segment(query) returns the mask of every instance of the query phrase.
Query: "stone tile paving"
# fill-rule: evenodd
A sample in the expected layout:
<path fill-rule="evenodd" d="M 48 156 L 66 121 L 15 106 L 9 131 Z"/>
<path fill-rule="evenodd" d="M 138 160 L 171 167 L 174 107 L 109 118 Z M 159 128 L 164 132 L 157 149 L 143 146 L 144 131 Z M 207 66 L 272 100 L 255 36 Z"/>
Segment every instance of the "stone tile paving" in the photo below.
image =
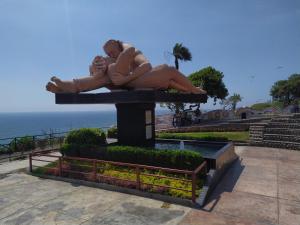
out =
<path fill-rule="evenodd" d="M 179 223 L 186 225 L 190 224 L 221 225 L 233 225 L 237 224 L 242 225 L 254 224 L 261 225 L 279 224 L 280 225 L 300 225 L 300 152 L 281 149 L 250 147 L 236 147 L 236 152 L 240 155 L 240 160 L 235 163 L 233 167 L 231 167 L 215 190 L 208 203 L 203 210 L 193 210 Z"/>
<path fill-rule="evenodd" d="M 16 169 L 28 168 L 28 161 L 16 161 L 9 164 L 0 164 L 0 224 L 82 224 L 86 225 L 97 224 L 176 224 L 187 225 L 191 224 L 220 225 L 248 225 L 252 224 L 263 225 L 277 224 L 284 225 L 300 225 L 300 152 L 268 148 L 246 147 L 236 147 L 236 152 L 240 155 L 240 159 L 228 171 L 212 195 L 208 203 L 202 210 L 192 209 L 185 207 L 145 198 L 57 181 L 42 179 L 22 173 L 12 172 Z"/>
<path fill-rule="evenodd" d="M 93 188 L 52 180 L 42 179 L 22 173 L 14 173 L 8 175 L 0 180 L 0 224 L 39 224 L 69 224 L 73 225 L 80 224 L 126 224 L 130 225 L 141 224 L 177 224 L 190 209 L 182 206 L 164 204 L 163 202 L 130 195 Z"/>
<path fill-rule="evenodd" d="M 23 160 L 17 160 L 9 162 L 0 162 L 0 179 L 2 175 L 15 172 L 16 171 L 24 169 L 28 169 L 29 165 L 29 160 L 27 159 Z M 36 161 L 34 161 L 34 165 L 39 166 L 40 166 L 48 164 L 48 162 Z M 51 157 L 46 157 L 42 156 L 44 157 L 36 157 L 43 160 L 52 161 L 56 159 Z M 52 152 L 51 155 L 55 155 L 57 156 L 61 155 L 60 153 L 56 152 Z"/>

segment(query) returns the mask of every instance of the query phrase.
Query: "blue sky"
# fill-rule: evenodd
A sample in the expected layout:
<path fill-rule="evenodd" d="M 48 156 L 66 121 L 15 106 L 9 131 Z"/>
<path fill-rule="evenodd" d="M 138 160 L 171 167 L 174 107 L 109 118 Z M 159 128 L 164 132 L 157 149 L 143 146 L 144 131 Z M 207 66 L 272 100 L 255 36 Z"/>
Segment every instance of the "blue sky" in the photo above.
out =
<path fill-rule="evenodd" d="M 70 79 L 88 74 L 88 66 L 95 55 L 103 54 L 102 45 L 105 41 L 111 38 L 117 39 L 132 43 L 146 55 L 154 65 L 165 63 L 173 65 L 173 59 L 166 52 L 171 50 L 176 42 L 181 42 L 190 49 L 194 59 L 190 62 L 180 63 L 180 70 L 187 75 L 202 68 L 210 65 L 223 72 L 225 76 L 224 81 L 231 94 L 239 93 L 243 98 L 242 106 L 270 99 L 269 92 L 271 86 L 276 80 L 285 79 L 291 74 L 300 72 L 300 0 L 260 0 L 244 1 L 238 0 L 216 1 L 192 0 L 188 1 L 174 0 L 126 0 L 104 0 L 100 1 L 92 0 L 0 0 L 0 112 L 35 111 L 105 110 L 114 109 L 114 106 L 104 105 L 70 106 L 54 105 L 54 95 L 45 91 L 44 86 L 52 75 L 56 75 L 64 79 Z M 203 108 L 213 108 L 212 104 L 208 103 Z"/>

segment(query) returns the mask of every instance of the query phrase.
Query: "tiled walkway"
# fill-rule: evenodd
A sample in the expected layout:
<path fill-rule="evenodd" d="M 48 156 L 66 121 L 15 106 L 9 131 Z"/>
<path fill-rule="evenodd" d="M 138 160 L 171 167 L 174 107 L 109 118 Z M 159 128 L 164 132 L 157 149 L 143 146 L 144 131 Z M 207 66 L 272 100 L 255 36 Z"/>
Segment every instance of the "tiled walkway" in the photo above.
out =
<path fill-rule="evenodd" d="M 240 161 L 236 162 L 234 166 L 227 172 L 222 181 L 217 187 L 208 203 L 203 210 L 192 210 L 180 223 L 186 225 L 190 224 L 205 225 L 234 225 L 259 224 L 300 225 L 300 152 L 280 149 L 248 147 L 237 147 L 236 150 L 240 157 Z"/>
<path fill-rule="evenodd" d="M 29 161 L 17 161 L 7 164 L 0 164 L 0 224 L 107 224 L 154 224 L 178 224 L 187 225 L 191 224 L 216 225 L 248 225 L 253 224 L 268 225 L 272 224 L 287 225 L 300 225 L 300 152 L 267 148 L 243 147 L 235 147 L 240 158 L 226 174 L 214 192 L 206 206 L 201 210 L 192 209 L 182 206 L 166 204 L 160 201 L 114 192 L 57 181 L 40 179 L 23 173 L 15 173 L 7 174 L 11 169 L 27 167 Z"/>

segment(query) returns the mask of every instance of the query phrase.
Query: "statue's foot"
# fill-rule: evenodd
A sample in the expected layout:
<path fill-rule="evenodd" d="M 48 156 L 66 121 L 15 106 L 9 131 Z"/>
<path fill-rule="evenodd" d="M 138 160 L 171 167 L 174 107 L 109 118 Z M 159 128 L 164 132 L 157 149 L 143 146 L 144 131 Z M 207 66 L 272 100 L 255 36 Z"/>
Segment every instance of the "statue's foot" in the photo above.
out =
<path fill-rule="evenodd" d="M 62 91 L 56 86 L 56 85 L 51 82 L 48 82 L 46 86 L 46 90 L 53 93 L 58 93 Z"/>
<path fill-rule="evenodd" d="M 208 93 L 204 90 L 198 87 L 197 88 L 196 86 L 192 92 L 194 94 L 206 94 Z"/>
<path fill-rule="evenodd" d="M 51 79 L 51 81 L 57 83 L 55 82 L 60 82 L 61 80 L 55 76 L 51 77 L 50 81 Z"/>

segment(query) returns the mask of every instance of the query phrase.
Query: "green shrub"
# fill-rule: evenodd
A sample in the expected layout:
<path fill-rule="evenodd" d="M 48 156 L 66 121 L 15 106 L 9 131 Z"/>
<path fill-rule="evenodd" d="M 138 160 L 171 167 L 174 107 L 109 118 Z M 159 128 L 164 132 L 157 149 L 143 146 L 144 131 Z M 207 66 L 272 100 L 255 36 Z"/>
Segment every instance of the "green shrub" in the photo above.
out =
<path fill-rule="evenodd" d="M 200 153 L 192 151 L 184 150 L 185 151 L 179 150 L 161 150 L 142 148 L 130 146 L 108 146 L 106 152 L 105 156 L 106 160 L 132 163 L 163 167 L 181 169 L 193 170 L 203 162 L 203 159 Z"/>
<path fill-rule="evenodd" d="M 118 131 L 117 127 L 112 127 L 108 129 L 107 132 L 107 137 L 110 138 L 117 138 L 118 132 Z"/>
<path fill-rule="evenodd" d="M 97 158 L 95 157 L 102 159 L 104 158 L 105 151 L 104 151 L 106 147 L 104 146 L 84 144 L 86 145 L 71 144 L 65 143 L 61 146 L 60 151 L 64 156 L 78 157 L 87 158 Z"/>
<path fill-rule="evenodd" d="M 69 132 L 65 140 L 65 143 L 75 145 L 102 145 L 107 143 L 105 134 L 101 129 L 97 128 L 80 128 L 82 129 L 73 130 Z"/>
<path fill-rule="evenodd" d="M 284 104 L 282 102 L 274 101 L 272 102 L 265 102 L 253 104 L 250 108 L 254 110 L 258 110 L 259 111 L 264 110 L 271 107 L 280 109 L 284 108 Z"/>
<path fill-rule="evenodd" d="M 6 154 L 10 152 L 11 150 L 9 146 L 1 145 L 0 143 L 0 154 Z"/>
<path fill-rule="evenodd" d="M 94 158 L 101 159 L 109 161 L 113 161 L 154 166 L 181 169 L 193 170 L 203 162 L 203 157 L 198 153 L 193 151 L 183 150 L 158 150 L 154 149 L 137 147 L 129 146 L 107 146 L 106 148 L 100 147 L 102 146 L 84 145 L 64 144 L 61 149 L 62 154 L 69 156 L 80 156 L 82 151 L 92 152 L 96 153 Z"/>
<path fill-rule="evenodd" d="M 189 140 L 195 140 L 212 141 L 228 141 L 228 137 L 215 136 L 211 135 L 199 136 L 199 137 L 191 135 L 190 136 L 186 134 L 170 133 L 162 133 L 157 135 L 159 136 L 157 137 L 164 139 L 172 139 Z"/>
<path fill-rule="evenodd" d="M 170 139 L 190 140 L 215 141 L 247 141 L 249 138 L 249 132 L 247 131 L 236 131 L 238 132 L 232 131 L 228 132 L 224 131 L 225 132 L 197 132 L 177 133 L 161 133 L 157 134 L 157 138 Z"/>
<path fill-rule="evenodd" d="M 33 140 L 32 136 L 26 136 L 15 140 L 12 140 L 9 145 L 11 150 L 14 151 L 18 152 L 19 151 L 26 151 L 33 150 L 35 148 L 35 144 Z"/>

